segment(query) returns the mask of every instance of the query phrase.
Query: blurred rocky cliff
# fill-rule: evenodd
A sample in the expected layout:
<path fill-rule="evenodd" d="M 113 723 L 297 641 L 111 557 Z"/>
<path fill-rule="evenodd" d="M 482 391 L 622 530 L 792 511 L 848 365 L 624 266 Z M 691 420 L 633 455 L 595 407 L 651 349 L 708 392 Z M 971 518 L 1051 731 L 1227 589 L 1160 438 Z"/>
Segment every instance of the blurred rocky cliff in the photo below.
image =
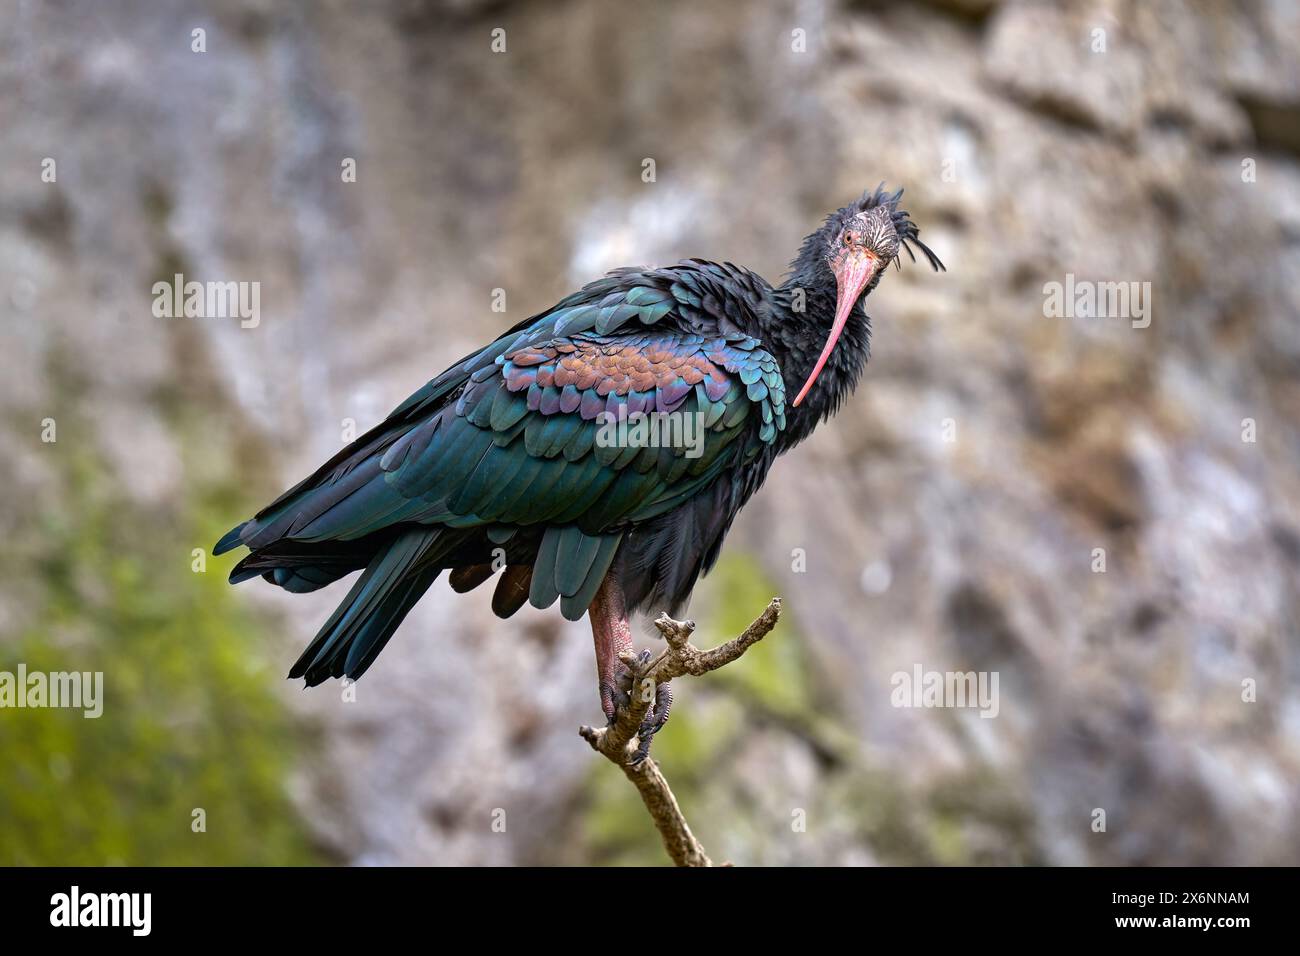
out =
<path fill-rule="evenodd" d="M 775 280 L 820 216 L 880 181 L 907 187 L 905 204 L 950 271 L 903 266 L 871 298 L 874 356 L 853 403 L 773 472 L 692 608 L 705 643 L 730 636 L 779 592 L 791 614 L 752 660 L 679 692 L 673 721 L 655 748 L 712 855 L 742 863 L 1300 863 L 1300 6 L 1292 2 L 834 3 L 376 2 L 7 3 L 0 15 L 0 449 L 5 489 L 0 510 L 0 670 L 19 659 L 102 664 L 110 690 L 103 724 L 0 713 L 0 803 L 0 862 L 74 862 L 59 837 L 19 836 L 19 822 L 87 841 L 87 862 L 165 860 L 171 827 L 191 839 L 190 808 L 226 801 L 188 860 L 499 864 L 662 861 L 632 790 L 580 742 L 575 727 L 598 717 L 588 627 L 528 609 L 503 626 L 481 592 L 461 599 L 439 583 L 360 684 L 303 691 L 280 678 L 347 586 L 295 598 L 255 582 L 229 593 L 224 558 L 193 572 L 194 554 L 472 347 L 609 268 L 699 256 L 745 263 Z M 155 318 L 151 285 L 179 272 L 198 280 L 260 282 L 260 321 Z M 999 674 L 999 714 L 892 706 L 893 676 L 915 668 Z M 1045 315 L 1045 285 L 1068 282 L 1149 282 L 1149 319 Z M 233 817 L 259 840 L 219 857 Z"/>

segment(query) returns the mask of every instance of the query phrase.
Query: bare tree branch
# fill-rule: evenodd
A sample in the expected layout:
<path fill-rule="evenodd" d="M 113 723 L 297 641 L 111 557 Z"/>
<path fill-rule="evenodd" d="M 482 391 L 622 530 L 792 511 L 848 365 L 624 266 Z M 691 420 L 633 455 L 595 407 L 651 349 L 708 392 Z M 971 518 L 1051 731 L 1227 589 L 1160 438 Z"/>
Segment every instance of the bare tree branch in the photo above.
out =
<path fill-rule="evenodd" d="M 701 676 L 736 660 L 774 628 L 780 616 L 781 599 L 775 596 L 756 620 L 739 636 L 710 650 L 702 651 L 689 643 L 696 626 L 692 621 L 676 621 L 663 614 L 654 622 L 668 645 L 653 659 L 628 653 L 621 658 L 633 674 L 633 688 L 628 706 L 622 708 L 613 724 L 605 728 L 582 727 L 579 732 L 595 750 L 617 765 L 636 787 L 674 863 L 679 866 L 709 866 L 714 865 L 692 832 L 668 783 L 654 760 L 647 757 L 637 733 L 655 699 L 655 686 L 685 675 Z"/>

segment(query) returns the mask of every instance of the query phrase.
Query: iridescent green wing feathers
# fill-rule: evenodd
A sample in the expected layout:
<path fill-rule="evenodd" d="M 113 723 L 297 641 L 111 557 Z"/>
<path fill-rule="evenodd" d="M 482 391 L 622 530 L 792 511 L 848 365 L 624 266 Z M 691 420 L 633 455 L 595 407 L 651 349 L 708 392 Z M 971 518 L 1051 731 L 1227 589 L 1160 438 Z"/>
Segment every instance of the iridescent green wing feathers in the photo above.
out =
<path fill-rule="evenodd" d="M 357 541 L 397 525 L 412 524 L 457 529 L 484 528 L 504 540 L 513 528 L 544 526 L 529 597 L 539 607 L 562 597 L 566 616 L 580 617 L 625 530 L 666 513 L 711 484 L 724 469 L 751 460 L 773 441 L 785 422 L 784 384 L 774 358 L 727 316 L 738 305 L 724 300 L 704 270 L 610 275 L 455 365 L 411 396 L 382 424 L 218 544 L 221 551 L 242 542 L 255 549 L 291 542 Z"/>

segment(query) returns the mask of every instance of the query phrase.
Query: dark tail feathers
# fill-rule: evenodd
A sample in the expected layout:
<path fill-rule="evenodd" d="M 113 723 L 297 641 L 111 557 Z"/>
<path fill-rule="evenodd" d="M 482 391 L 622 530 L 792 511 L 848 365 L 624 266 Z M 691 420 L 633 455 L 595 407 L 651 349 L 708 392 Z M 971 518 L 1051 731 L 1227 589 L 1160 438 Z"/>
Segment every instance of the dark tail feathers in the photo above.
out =
<path fill-rule="evenodd" d="M 348 594 L 297 661 L 288 676 L 305 678 L 307 686 L 316 686 L 331 677 L 359 678 L 375 659 L 406 615 L 432 584 L 440 572 L 433 560 L 441 550 L 435 546 L 441 532 L 437 529 L 413 528 L 405 531 L 378 551 Z"/>

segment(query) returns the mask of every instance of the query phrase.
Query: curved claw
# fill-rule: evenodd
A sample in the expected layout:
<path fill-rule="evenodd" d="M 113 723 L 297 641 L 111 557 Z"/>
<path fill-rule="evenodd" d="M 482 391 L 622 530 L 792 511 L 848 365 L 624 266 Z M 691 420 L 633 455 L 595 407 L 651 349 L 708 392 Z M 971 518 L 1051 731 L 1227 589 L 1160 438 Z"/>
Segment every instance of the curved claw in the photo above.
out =
<path fill-rule="evenodd" d="M 638 746 L 629 762 L 633 766 L 638 766 L 647 759 L 653 738 L 667 724 L 672 702 L 672 693 L 669 681 L 656 685 L 654 704 L 648 711 L 638 730 Z"/>
<path fill-rule="evenodd" d="M 612 726 L 616 721 L 619 712 L 630 703 L 636 681 L 652 657 L 650 650 L 644 650 L 636 657 L 636 668 L 630 667 L 621 660 L 617 662 L 613 683 L 601 682 L 601 692 L 602 708 L 605 713 L 608 725 Z"/>

